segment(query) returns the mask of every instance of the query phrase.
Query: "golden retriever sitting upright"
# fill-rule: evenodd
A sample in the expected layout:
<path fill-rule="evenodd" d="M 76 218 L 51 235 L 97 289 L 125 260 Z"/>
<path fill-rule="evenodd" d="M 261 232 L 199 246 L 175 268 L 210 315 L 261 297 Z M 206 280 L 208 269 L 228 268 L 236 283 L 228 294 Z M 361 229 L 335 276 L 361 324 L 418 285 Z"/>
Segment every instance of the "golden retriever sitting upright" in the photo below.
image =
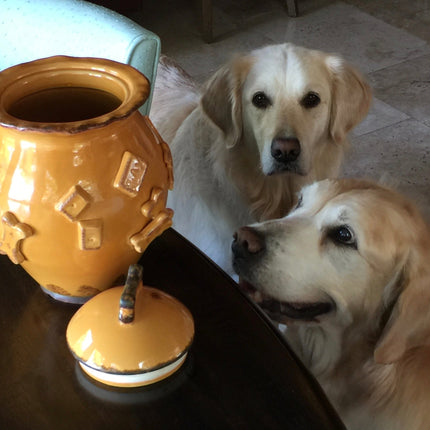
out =
<path fill-rule="evenodd" d="M 346 145 L 346 135 L 367 113 L 371 97 L 369 88 L 357 71 L 337 56 L 288 44 L 281 44 L 262 48 L 234 59 L 216 72 L 201 92 L 187 75 L 169 59 L 161 58 L 155 85 L 151 119 L 172 150 L 176 189 L 170 194 L 168 204 L 175 210 L 174 227 L 204 251 L 227 272 L 231 273 L 231 256 L 229 252 L 232 232 L 244 224 L 285 215 L 293 204 L 295 194 L 303 184 L 337 175 Z"/>
<path fill-rule="evenodd" d="M 284 218 L 242 228 L 237 231 L 233 244 L 234 266 L 241 278 L 242 288 L 275 320 L 287 325 L 286 336 L 294 350 L 317 378 L 349 430 L 430 430 L 430 230 L 412 204 L 392 190 L 365 181 L 328 179 L 303 188 L 296 208 Z"/>

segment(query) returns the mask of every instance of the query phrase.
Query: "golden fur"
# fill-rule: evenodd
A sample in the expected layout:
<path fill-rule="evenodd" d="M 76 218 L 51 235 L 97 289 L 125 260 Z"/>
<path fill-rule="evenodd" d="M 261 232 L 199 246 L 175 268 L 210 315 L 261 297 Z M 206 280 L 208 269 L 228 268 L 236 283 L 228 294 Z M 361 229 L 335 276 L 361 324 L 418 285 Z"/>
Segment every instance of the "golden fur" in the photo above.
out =
<path fill-rule="evenodd" d="M 391 189 L 366 181 L 347 179 L 321 181 L 304 188 L 297 208 L 284 218 L 243 228 L 238 231 L 233 246 L 235 258 L 234 266 L 242 279 L 243 288 L 276 320 L 287 325 L 286 336 L 297 353 L 317 378 L 350 430 L 430 430 L 430 410 L 428 406 L 430 395 L 430 230 L 414 205 Z"/>
<path fill-rule="evenodd" d="M 295 195 L 303 184 L 329 177 L 336 177 L 347 145 L 346 135 L 367 113 L 371 98 L 370 89 L 359 73 L 338 56 L 286 44 L 265 47 L 237 57 L 220 68 L 200 90 L 183 70 L 164 56 L 160 62 L 154 92 L 151 119 L 172 150 L 175 178 L 175 190 L 170 194 L 168 204 L 175 210 L 174 227 L 205 252 L 226 271 L 231 272 L 229 249 L 232 233 L 242 224 L 285 215 L 294 203 Z M 272 150 L 273 141 L 291 139 L 299 143 L 300 153 L 296 160 L 284 164 L 276 163 Z M 253 97 L 262 92 L 270 103 L 265 107 L 256 107 Z M 305 104 L 310 94 L 319 96 L 320 102 L 315 106 L 310 107 Z"/>

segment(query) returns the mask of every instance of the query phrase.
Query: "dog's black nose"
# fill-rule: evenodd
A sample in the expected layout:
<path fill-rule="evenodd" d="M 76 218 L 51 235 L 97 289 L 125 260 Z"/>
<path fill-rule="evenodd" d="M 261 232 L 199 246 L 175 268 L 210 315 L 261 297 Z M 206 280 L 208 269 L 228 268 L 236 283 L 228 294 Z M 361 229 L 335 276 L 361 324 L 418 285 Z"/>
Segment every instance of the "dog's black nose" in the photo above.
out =
<path fill-rule="evenodd" d="M 274 159 L 278 162 L 282 163 L 286 163 L 296 161 L 299 156 L 301 151 L 300 144 L 299 140 L 294 137 L 288 137 L 286 138 L 277 138 L 273 139 L 271 146 L 271 154 Z"/>
<path fill-rule="evenodd" d="M 263 236 L 259 233 L 255 229 L 251 227 L 246 226 L 242 227 L 235 232 L 233 236 L 234 240 L 232 244 L 232 250 L 235 257 L 244 258 L 253 255 L 257 254 L 265 249 L 265 245 Z"/>

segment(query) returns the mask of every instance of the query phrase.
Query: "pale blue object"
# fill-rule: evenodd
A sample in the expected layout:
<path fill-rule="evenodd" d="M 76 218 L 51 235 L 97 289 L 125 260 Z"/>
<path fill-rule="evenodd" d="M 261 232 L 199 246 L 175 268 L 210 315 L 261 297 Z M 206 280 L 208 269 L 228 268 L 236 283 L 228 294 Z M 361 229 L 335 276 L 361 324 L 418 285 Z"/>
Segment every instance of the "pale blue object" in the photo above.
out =
<path fill-rule="evenodd" d="M 160 41 L 158 36 L 140 26 L 131 20 L 109 9 L 80 0 L 0 0 L 0 70 L 17 64 L 55 55 L 65 55 L 81 57 L 93 57 L 110 59 L 133 66 L 145 75 L 151 83 L 150 97 L 139 111 L 146 116 L 149 112 L 160 49 Z"/>

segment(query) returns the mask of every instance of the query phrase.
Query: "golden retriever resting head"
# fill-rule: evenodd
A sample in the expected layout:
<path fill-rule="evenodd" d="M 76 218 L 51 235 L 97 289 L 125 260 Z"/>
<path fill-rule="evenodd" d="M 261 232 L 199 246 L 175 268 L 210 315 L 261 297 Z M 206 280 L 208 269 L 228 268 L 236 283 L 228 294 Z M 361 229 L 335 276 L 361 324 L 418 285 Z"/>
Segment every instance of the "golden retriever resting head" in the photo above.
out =
<path fill-rule="evenodd" d="M 286 334 L 296 351 L 315 374 L 351 428 L 372 429 L 430 429 L 430 414 L 426 405 L 430 391 L 430 231 L 415 207 L 404 198 L 390 189 L 365 181 L 345 179 L 321 181 L 305 187 L 301 192 L 297 206 L 284 218 L 244 227 L 236 232 L 233 244 L 233 265 L 242 280 L 242 288 L 275 320 L 288 325 Z M 362 404 L 369 421 L 351 419 L 350 410 Z M 365 410 L 371 402 L 374 410 Z"/>
<path fill-rule="evenodd" d="M 370 89 L 358 72 L 339 57 L 289 44 L 270 46 L 256 50 L 247 55 L 239 57 L 220 69 L 209 82 L 202 96 L 201 105 L 207 115 L 224 133 L 226 144 L 229 148 L 242 143 L 241 151 L 256 152 L 262 172 L 267 176 L 288 171 L 302 175 L 313 173 L 312 169 L 322 169 L 325 173 L 311 176 L 320 179 L 327 177 L 326 166 L 333 166 L 336 174 L 348 132 L 361 121 L 368 111 L 371 98 Z"/>

